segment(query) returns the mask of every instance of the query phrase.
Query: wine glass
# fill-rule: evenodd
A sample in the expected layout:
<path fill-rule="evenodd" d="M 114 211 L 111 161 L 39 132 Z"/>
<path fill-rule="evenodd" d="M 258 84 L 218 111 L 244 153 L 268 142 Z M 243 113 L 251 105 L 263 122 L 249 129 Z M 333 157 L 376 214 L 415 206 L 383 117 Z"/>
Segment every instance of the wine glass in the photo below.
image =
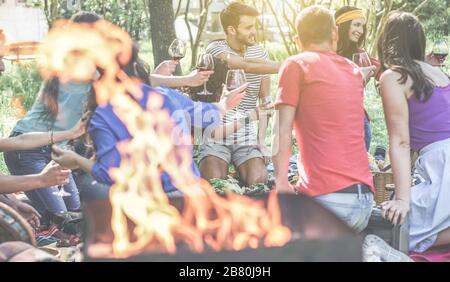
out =
<path fill-rule="evenodd" d="M 179 62 L 185 56 L 186 52 L 186 46 L 185 42 L 179 39 L 175 39 L 171 44 L 169 47 L 168 52 L 174 61 Z"/>
<path fill-rule="evenodd" d="M 373 65 L 372 64 L 369 55 L 366 53 L 368 52 L 361 52 L 353 54 L 352 59 L 352 61 L 356 64 L 361 68 L 365 67 L 369 67 Z"/>
<path fill-rule="evenodd" d="M 241 86 L 246 83 L 246 80 L 244 71 L 241 69 L 232 69 L 234 70 L 230 70 L 227 72 L 226 81 L 226 87 L 228 91 L 231 91 Z"/>
<path fill-rule="evenodd" d="M 372 63 L 368 54 L 366 53 L 368 52 L 361 52 L 353 54 L 352 59 L 353 62 L 357 65 L 358 65 L 360 69 L 362 69 L 373 66 L 372 65 Z M 370 80 L 370 76 L 368 77 L 364 77 L 364 84 L 365 84 Z"/>
<path fill-rule="evenodd" d="M 210 54 L 203 54 L 199 56 L 197 61 L 196 68 L 198 72 L 207 71 L 213 71 L 214 69 L 214 60 L 212 55 Z M 204 84 L 204 91 L 200 93 L 197 94 L 199 95 L 212 95 L 213 93 L 208 92 L 206 88 L 206 81 Z"/>
<path fill-rule="evenodd" d="M 432 54 L 439 62 L 442 65 L 446 59 L 449 53 L 449 47 L 447 43 L 443 40 L 439 40 L 437 41 L 436 41 L 433 47 Z"/>
<path fill-rule="evenodd" d="M 72 195 L 72 194 L 64 189 L 65 187 L 65 185 L 56 185 L 55 187 L 60 191 L 53 192 L 54 195 L 61 197 L 68 197 Z M 72 145 L 63 145 L 59 148 L 66 150 L 75 151 L 75 147 Z"/>

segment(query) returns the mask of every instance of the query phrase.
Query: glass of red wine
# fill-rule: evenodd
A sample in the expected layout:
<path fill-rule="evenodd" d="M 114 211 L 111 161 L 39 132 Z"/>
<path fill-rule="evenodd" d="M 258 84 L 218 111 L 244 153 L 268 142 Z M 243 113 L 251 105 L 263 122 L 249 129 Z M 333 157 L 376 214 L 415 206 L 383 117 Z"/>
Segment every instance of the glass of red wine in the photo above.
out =
<path fill-rule="evenodd" d="M 360 69 L 361 69 L 373 66 L 372 65 L 372 63 L 370 57 L 367 52 L 360 52 L 352 55 L 352 61 L 357 65 L 358 65 Z M 366 83 L 370 78 L 370 77 L 368 78 L 364 78 L 364 82 Z"/>
<path fill-rule="evenodd" d="M 55 192 L 52 193 L 55 195 L 61 197 L 68 197 L 73 195 L 64 189 L 65 185 L 56 185 L 58 186 L 54 186 L 59 190 Z M 62 145 L 61 148 L 65 150 L 75 151 L 75 147 L 72 145 Z"/>
<path fill-rule="evenodd" d="M 355 64 L 357 64 L 360 68 L 373 66 L 372 65 L 369 55 L 366 53 L 368 52 L 359 52 L 361 53 L 357 53 L 353 54 L 352 59 Z"/>
<path fill-rule="evenodd" d="M 443 65 L 449 53 L 449 47 L 447 43 L 443 40 L 439 40 L 437 41 L 436 41 L 433 47 L 432 53 L 433 57 L 437 59 L 439 61 L 440 65 Z"/>
<path fill-rule="evenodd" d="M 232 91 L 246 83 L 246 79 L 244 71 L 241 69 L 232 69 L 227 72 L 226 83 L 226 87 L 228 91 Z"/>
<path fill-rule="evenodd" d="M 171 56 L 172 60 L 179 62 L 185 56 L 186 52 L 186 46 L 185 42 L 179 39 L 175 39 L 171 44 L 169 47 L 168 51 L 170 56 Z"/>
<path fill-rule="evenodd" d="M 196 66 L 197 71 L 199 72 L 206 71 L 213 71 L 214 69 L 214 60 L 212 55 L 210 54 L 201 54 L 198 58 Z M 208 92 L 206 86 L 206 81 L 204 84 L 204 91 L 200 93 L 197 94 L 199 95 L 212 95 L 213 93 Z"/>

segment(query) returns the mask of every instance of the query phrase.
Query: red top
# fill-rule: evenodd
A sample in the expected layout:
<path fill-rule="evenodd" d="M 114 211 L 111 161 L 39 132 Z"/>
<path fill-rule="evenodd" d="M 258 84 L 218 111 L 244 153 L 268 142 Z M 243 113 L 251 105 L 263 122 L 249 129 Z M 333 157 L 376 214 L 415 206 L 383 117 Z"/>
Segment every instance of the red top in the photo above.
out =
<path fill-rule="evenodd" d="M 280 70 L 280 79 L 276 102 L 276 106 L 283 104 L 292 106 L 297 109 L 294 122 L 295 133 L 299 149 L 298 167 L 299 177 L 298 190 L 310 196 L 317 196 L 335 192 L 359 183 L 370 185 L 373 192 L 373 180 L 369 167 L 369 163 L 364 141 L 363 80 L 357 66 L 349 60 L 334 53 L 306 52 L 289 58 Z"/>

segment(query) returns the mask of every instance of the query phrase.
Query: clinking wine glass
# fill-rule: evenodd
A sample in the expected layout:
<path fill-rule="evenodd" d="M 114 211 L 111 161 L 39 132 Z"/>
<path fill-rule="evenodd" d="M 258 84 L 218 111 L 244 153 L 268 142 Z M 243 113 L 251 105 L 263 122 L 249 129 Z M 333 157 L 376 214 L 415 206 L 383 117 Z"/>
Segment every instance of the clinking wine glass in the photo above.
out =
<path fill-rule="evenodd" d="M 212 55 L 210 54 L 203 54 L 199 56 L 197 61 L 196 68 L 198 72 L 207 71 L 213 71 L 214 69 L 214 60 Z M 197 94 L 199 95 L 212 95 L 213 93 L 208 92 L 206 86 L 206 81 L 203 86 L 204 86 L 204 91 L 200 93 Z"/>
<path fill-rule="evenodd" d="M 169 47 L 168 52 L 172 59 L 173 60 L 178 62 L 183 58 L 185 57 L 186 51 L 186 46 L 185 42 L 179 39 L 175 39 L 171 44 Z"/>
<path fill-rule="evenodd" d="M 352 60 L 355 64 L 359 66 L 360 70 L 361 69 L 373 66 L 370 58 L 367 52 L 360 52 L 358 53 L 353 54 L 352 59 Z M 369 76 L 368 78 L 364 78 L 364 82 L 366 83 L 370 78 Z"/>
<path fill-rule="evenodd" d="M 65 185 L 56 185 L 58 186 L 54 186 L 59 190 L 55 192 L 52 193 L 55 195 L 61 197 L 68 197 L 72 195 L 72 194 L 65 190 Z M 75 147 L 72 145 L 63 145 L 59 148 L 66 150 L 75 151 Z"/>
<path fill-rule="evenodd" d="M 372 65 L 369 55 L 366 53 L 368 52 L 361 52 L 353 54 L 352 58 L 353 62 L 359 66 L 360 68 L 373 66 Z"/>
<path fill-rule="evenodd" d="M 228 91 L 232 91 L 238 88 L 247 82 L 246 81 L 246 80 L 244 71 L 241 69 L 232 69 L 234 70 L 230 70 L 227 72 L 226 83 L 226 87 Z"/>
<path fill-rule="evenodd" d="M 432 53 L 433 57 L 437 59 L 441 65 L 444 63 L 449 53 L 449 47 L 447 43 L 443 40 L 440 40 L 436 41 L 433 47 Z"/>

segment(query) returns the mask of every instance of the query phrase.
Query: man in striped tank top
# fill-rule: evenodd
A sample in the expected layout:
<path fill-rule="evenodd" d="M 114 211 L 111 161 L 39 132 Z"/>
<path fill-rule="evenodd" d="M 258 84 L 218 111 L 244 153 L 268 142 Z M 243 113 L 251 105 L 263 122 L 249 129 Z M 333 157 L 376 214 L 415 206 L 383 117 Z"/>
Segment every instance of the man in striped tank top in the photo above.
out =
<path fill-rule="evenodd" d="M 257 106 L 258 99 L 264 104 L 270 101 L 270 74 L 277 73 L 281 63 L 268 60 L 268 52 L 261 46 L 256 44 L 255 40 L 256 30 L 256 19 L 259 14 L 257 10 L 252 7 L 237 2 L 233 2 L 221 12 L 221 23 L 226 35 L 226 39 L 211 42 L 206 48 L 206 52 L 227 62 L 229 69 L 243 69 L 246 74 L 246 80 L 248 84 L 247 92 L 238 107 L 226 114 L 221 123 L 228 123 L 237 120 L 246 124 L 241 129 L 222 140 L 207 141 L 199 147 L 200 161 L 199 167 L 203 178 L 208 180 L 216 178 L 226 179 L 228 171 L 228 164 L 233 163 L 243 184 L 249 186 L 253 184 L 266 182 L 267 172 L 264 157 L 269 155 L 264 142 L 268 120 L 263 118 L 260 119 L 258 130 L 255 128 L 255 124 L 249 123 L 248 113 Z"/>

